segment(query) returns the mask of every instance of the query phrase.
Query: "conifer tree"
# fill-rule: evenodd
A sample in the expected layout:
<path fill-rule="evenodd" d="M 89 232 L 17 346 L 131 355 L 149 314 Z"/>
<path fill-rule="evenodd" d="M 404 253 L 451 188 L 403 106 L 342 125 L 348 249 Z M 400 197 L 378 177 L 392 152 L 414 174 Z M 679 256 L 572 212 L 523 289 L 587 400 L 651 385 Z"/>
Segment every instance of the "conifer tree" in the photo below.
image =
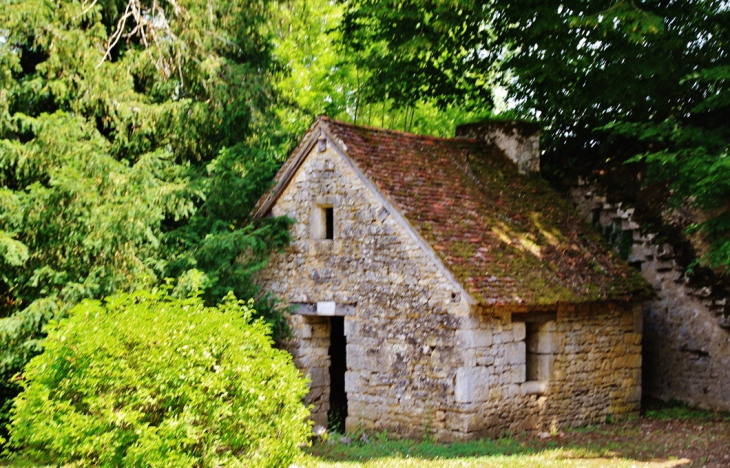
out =
<path fill-rule="evenodd" d="M 285 143 L 272 114 L 271 58 L 270 41 L 263 26 L 271 9 L 265 0 L 218 2 L 198 0 L 8 0 L 0 3 L 0 428 L 18 387 L 9 381 L 32 356 L 40 352 L 44 324 L 85 298 L 99 298 L 118 291 L 161 282 L 168 277 L 178 278 L 176 295 L 204 288 L 208 302 L 214 303 L 232 290 L 240 297 L 259 295 L 249 276 L 265 261 L 267 251 L 287 243 L 286 219 L 252 223 L 248 215 L 276 169 L 278 149 Z M 265 304 L 257 306 L 272 321 L 280 320 Z"/>

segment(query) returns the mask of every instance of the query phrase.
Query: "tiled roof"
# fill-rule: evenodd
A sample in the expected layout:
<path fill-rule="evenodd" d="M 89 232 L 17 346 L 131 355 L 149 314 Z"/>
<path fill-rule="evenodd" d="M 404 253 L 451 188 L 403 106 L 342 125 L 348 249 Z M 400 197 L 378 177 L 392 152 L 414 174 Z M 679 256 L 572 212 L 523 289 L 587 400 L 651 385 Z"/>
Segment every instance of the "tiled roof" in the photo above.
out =
<path fill-rule="evenodd" d="M 608 299 L 619 299 L 648 294 L 647 286 L 638 273 L 615 255 L 595 230 L 580 219 L 570 204 L 539 177 L 520 175 L 514 163 L 508 159 L 498 147 L 472 139 L 431 137 L 359 126 L 320 117 L 319 123 L 344 144 L 342 149 L 411 224 L 476 301 L 483 304 L 548 304 L 556 302 L 581 302 Z"/>

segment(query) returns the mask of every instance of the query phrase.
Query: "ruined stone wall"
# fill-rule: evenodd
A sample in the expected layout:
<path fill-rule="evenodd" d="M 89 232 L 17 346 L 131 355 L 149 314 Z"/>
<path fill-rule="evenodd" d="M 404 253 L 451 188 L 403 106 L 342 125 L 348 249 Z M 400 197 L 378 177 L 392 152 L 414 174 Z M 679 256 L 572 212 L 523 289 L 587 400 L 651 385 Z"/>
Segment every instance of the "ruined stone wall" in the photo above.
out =
<path fill-rule="evenodd" d="M 657 242 L 653 234 L 642 234 L 640 227 L 633 219 L 634 209 L 618 203 L 607 203 L 606 196 L 589 184 L 582 182 L 571 189 L 571 195 L 578 210 L 586 219 L 605 229 L 611 229 L 617 248 L 628 255 L 628 259 L 654 287 L 658 297 L 653 301 L 647 302 L 644 311 L 643 385 L 645 394 L 666 401 L 675 399 L 704 408 L 730 410 L 730 316 L 727 312 L 728 302 L 727 297 L 718 297 L 708 288 L 694 288 L 689 284 L 684 265 L 677 264 L 671 244 Z"/>
<path fill-rule="evenodd" d="M 519 172 L 523 174 L 540 172 L 540 153 L 539 149 L 540 133 L 540 126 L 535 123 L 515 120 L 511 121 L 487 120 L 487 121 L 469 124 L 462 124 L 456 127 L 456 136 L 481 139 L 491 144 L 496 144 L 504 153 L 510 159 L 517 164 Z"/>
<path fill-rule="evenodd" d="M 391 432 L 407 436 L 421 434 L 428 421 L 422 417 L 429 406 L 438 406 L 443 394 L 453 392 L 454 372 L 459 356 L 453 345 L 453 338 L 458 322 L 452 313 L 468 309 L 456 285 L 442 274 L 400 223 L 384 209 L 378 198 L 365 186 L 347 162 L 328 145 L 326 151 L 320 153 L 315 147 L 271 210 L 275 216 L 286 214 L 298 221 L 292 228 L 293 243 L 285 252 L 275 255 L 260 278 L 266 288 L 290 302 L 313 303 L 330 300 L 341 304 L 357 304 L 355 316 L 345 317 L 345 332 L 347 339 L 347 361 L 346 386 L 349 415 L 346 423 L 350 430 L 361 425 L 366 428 L 387 427 Z M 327 348 L 329 344 L 328 317 L 291 317 L 292 328 L 295 338 L 288 344 L 296 365 L 311 376 L 312 384 L 308 402 L 314 404 L 314 420 L 321 424 L 325 423 L 329 392 Z M 312 236 L 318 205 L 328 205 L 334 208 L 334 240 L 317 239 Z"/>

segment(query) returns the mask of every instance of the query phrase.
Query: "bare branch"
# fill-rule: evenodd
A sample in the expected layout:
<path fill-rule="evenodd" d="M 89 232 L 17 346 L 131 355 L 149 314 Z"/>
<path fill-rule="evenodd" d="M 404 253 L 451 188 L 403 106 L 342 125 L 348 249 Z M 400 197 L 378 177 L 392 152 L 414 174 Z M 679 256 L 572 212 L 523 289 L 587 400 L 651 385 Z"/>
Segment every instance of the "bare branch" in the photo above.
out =
<path fill-rule="evenodd" d="M 92 3 L 81 12 L 73 18 L 74 20 L 85 15 L 86 14 L 96 5 L 97 1 L 98 0 L 93 0 Z M 82 7 L 86 4 L 86 0 L 82 3 Z"/>

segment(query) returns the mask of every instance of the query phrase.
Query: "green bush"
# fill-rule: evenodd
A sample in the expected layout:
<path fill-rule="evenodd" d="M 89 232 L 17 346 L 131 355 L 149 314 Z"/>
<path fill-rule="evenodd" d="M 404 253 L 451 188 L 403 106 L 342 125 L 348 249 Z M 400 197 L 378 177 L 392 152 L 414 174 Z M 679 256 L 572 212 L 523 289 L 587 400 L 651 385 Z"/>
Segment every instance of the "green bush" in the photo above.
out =
<path fill-rule="evenodd" d="M 308 412 L 301 402 L 307 386 L 285 352 L 273 348 L 269 329 L 262 320 L 251 320 L 252 308 L 230 295 L 216 308 L 206 308 L 200 298 L 175 299 L 160 291 L 115 295 L 103 303 L 88 300 L 74 308 L 69 318 L 50 325 L 44 353 L 30 360 L 22 379 L 23 392 L 16 398 L 10 428 L 10 443 L 15 450 L 38 461 L 56 464 L 75 463 L 81 466 L 289 466 L 309 436 Z"/>

